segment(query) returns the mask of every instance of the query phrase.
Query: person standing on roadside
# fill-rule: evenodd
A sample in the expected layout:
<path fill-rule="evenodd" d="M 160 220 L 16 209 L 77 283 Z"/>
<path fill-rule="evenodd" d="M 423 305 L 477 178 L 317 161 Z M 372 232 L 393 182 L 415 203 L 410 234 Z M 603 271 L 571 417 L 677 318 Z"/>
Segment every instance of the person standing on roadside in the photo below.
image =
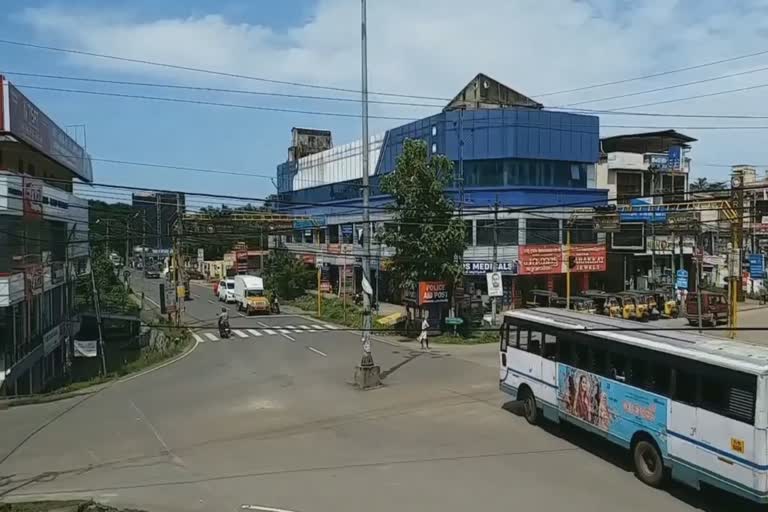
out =
<path fill-rule="evenodd" d="M 425 316 L 422 322 L 421 327 L 421 332 L 418 339 L 419 339 L 421 346 L 421 350 L 425 349 L 429 350 L 429 346 L 428 335 L 429 323 L 428 318 L 429 317 Z"/>

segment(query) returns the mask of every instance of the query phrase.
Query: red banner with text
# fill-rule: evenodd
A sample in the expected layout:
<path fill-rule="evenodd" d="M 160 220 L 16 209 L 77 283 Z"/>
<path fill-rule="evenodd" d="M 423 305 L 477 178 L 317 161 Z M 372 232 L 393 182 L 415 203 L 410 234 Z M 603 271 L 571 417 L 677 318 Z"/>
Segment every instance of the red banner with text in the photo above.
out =
<path fill-rule="evenodd" d="M 571 254 L 575 259 L 575 264 L 571 271 L 574 272 L 601 272 L 606 271 L 606 248 L 604 244 L 575 244 L 571 246 Z"/>
<path fill-rule="evenodd" d="M 524 275 L 562 273 L 563 253 L 561 245 L 551 245 L 521 245 L 519 251 L 519 262 L 520 260 L 519 274 Z"/>

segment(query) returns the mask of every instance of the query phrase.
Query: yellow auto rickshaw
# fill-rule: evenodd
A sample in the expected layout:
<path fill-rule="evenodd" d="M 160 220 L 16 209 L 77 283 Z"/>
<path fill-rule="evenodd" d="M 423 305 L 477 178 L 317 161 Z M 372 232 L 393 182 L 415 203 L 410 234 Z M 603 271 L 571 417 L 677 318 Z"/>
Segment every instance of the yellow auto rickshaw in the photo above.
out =
<path fill-rule="evenodd" d="M 679 307 L 673 291 L 662 289 L 657 289 L 652 292 L 656 299 L 656 303 L 659 305 L 659 309 L 662 317 L 667 318 L 677 318 L 679 315 Z"/>
<path fill-rule="evenodd" d="M 646 313 L 646 306 L 639 303 L 637 297 L 630 292 L 621 292 L 616 295 L 621 307 L 621 318 L 628 320 L 640 320 L 641 322 Z"/>

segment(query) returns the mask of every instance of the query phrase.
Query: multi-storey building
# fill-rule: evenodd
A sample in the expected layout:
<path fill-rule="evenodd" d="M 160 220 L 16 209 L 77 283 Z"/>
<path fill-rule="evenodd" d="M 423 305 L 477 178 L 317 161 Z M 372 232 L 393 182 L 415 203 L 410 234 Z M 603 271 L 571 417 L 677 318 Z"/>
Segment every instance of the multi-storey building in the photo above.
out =
<path fill-rule="evenodd" d="M 77 276 L 89 273 L 88 218 L 88 203 L 72 193 L 75 182 L 92 182 L 91 160 L 84 150 L 30 100 L 0 75 L 0 394 L 27 394 L 43 390 L 66 373 L 70 343 L 79 326 L 74 306 L 74 286 Z"/>
<path fill-rule="evenodd" d="M 480 73 L 441 112 L 370 137 L 371 216 L 374 226 L 388 222 L 389 214 L 381 208 L 391 200 L 379 190 L 380 178 L 393 171 L 406 139 L 422 139 L 431 154 L 443 154 L 454 162 L 455 182 L 445 192 L 465 214 L 468 247 L 464 255 L 467 295 L 481 297 L 486 293 L 485 274 L 491 269 L 494 225 L 498 228 L 498 255 L 508 306 L 534 288 L 564 291 L 566 229 L 571 222 L 575 252 L 583 257 L 574 269 L 576 290 L 590 286 L 590 275 L 605 269 L 605 246 L 592 229 L 591 219 L 573 220 L 572 208 L 605 204 L 609 192 L 597 188 L 595 166 L 599 158 L 599 122 L 598 117 L 545 110 L 541 104 Z M 336 290 L 343 270 L 355 269 L 358 283 L 361 250 L 356 241 L 361 212 L 362 145 L 360 141 L 310 153 L 306 143 L 301 154 L 277 166 L 278 207 L 281 211 L 308 216 L 310 220 L 297 222 L 294 232 L 281 238 L 288 248 L 305 255 L 305 261 L 322 263 L 329 283 Z M 386 261 L 392 249 L 373 244 L 373 271 L 382 299 L 399 300 L 387 287 Z M 317 131 L 313 136 L 323 135 L 322 143 L 331 146 L 330 133 Z M 492 209 L 497 201 L 501 205 L 498 224 L 494 221 Z"/>

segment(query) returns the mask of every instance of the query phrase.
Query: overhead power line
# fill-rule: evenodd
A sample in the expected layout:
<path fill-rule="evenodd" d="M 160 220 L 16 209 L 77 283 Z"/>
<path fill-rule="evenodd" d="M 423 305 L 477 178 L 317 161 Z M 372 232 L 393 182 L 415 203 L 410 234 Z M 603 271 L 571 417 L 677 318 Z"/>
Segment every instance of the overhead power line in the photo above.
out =
<path fill-rule="evenodd" d="M 647 74 L 629 78 L 591 84 L 583 86 L 534 95 L 534 97 L 543 97 L 569 93 L 582 91 L 600 88 L 663 76 L 712 66 L 716 65 L 768 54 L 768 50 L 761 50 L 761 51 L 745 54 L 689 66 Z"/>
<path fill-rule="evenodd" d="M 220 76 L 256 81 L 275 84 L 326 90 L 347 93 L 360 94 L 360 90 L 333 86 L 321 85 L 292 81 L 274 79 L 243 74 L 219 71 L 196 67 L 153 61 L 146 59 L 131 58 L 81 50 L 64 48 L 5 39 L 0 39 L 0 44 L 4 44 L 79 55 L 139 64 Z M 403 94 L 398 93 L 369 91 L 369 94 L 383 96 L 409 98 L 443 101 L 450 101 L 450 98 Z"/>
<path fill-rule="evenodd" d="M 640 104 L 628 106 L 619 107 L 615 109 L 610 109 L 615 112 L 619 112 L 623 110 L 666 104 L 703 98 L 748 91 L 768 87 L 768 83 L 764 83 L 740 88 L 725 90 L 679 98 L 672 99 Z"/>
<path fill-rule="evenodd" d="M 90 95 L 127 98 L 176 103 L 182 103 L 253 110 L 326 116 L 337 117 L 360 118 L 361 114 L 336 112 L 322 112 L 306 110 L 280 108 L 230 103 L 212 102 L 212 101 L 153 96 L 100 91 L 96 91 L 38 86 L 23 84 L 14 84 L 21 89 L 30 89 L 43 90 Z M 370 115 L 369 118 L 392 120 L 398 120 L 411 121 L 415 118 Z"/>
<path fill-rule="evenodd" d="M 768 67 L 761 68 L 707 78 L 683 83 L 628 93 L 605 97 L 586 100 L 562 105 L 562 108 L 566 108 L 585 104 L 589 104 L 617 99 L 642 95 L 648 94 L 696 85 L 725 79 L 740 76 L 751 74 L 768 70 Z"/>
<path fill-rule="evenodd" d="M 195 91 L 274 97 L 297 99 L 332 101 L 360 104 L 360 99 L 350 98 L 293 94 L 262 91 L 197 86 L 163 83 L 130 81 L 124 80 L 98 79 L 100 78 L 58 75 L 0 70 L 4 74 L 31 77 L 115 85 L 121 85 Z M 443 108 L 441 104 L 379 100 L 369 100 L 369 103 L 385 105 L 418 107 Z"/>

